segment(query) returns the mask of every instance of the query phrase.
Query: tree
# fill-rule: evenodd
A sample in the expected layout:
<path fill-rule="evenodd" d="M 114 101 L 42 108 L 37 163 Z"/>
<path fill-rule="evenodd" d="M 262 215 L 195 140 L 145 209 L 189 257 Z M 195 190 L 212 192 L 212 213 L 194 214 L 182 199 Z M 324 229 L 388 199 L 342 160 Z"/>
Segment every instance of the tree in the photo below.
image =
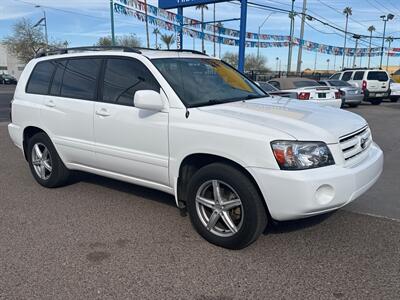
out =
<path fill-rule="evenodd" d="M 161 33 L 158 28 L 155 28 L 152 33 L 155 35 L 155 48 L 157 49 L 159 48 L 158 41 L 158 35 L 161 34 Z"/>
<path fill-rule="evenodd" d="M 162 42 L 164 42 L 168 50 L 170 49 L 171 45 L 173 45 L 175 42 L 175 38 L 174 34 L 169 34 L 171 35 L 165 34 L 161 34 L 161 38 Z"/>
<path fill-rule="evenodd" d="M 267 61 L 266 57 L 262 56 L 261 54 L 258 58 L 258 56 L 253 54 L 247 54 L 245 60 L 245 70 L 248 71 L 254 70 L 261 71 L 269 71 L 269 69 L 266 65 Z M 237 68 L 238 66 L 238 54 L 234 53 L 226 52 L 228 53 L 225 53 L 222 59 L 231 65 Z"/>
<path fill-rule="evenodd" d="M 205 50 L 204 35 L 204 9 L 208 10 L 208 6 L 205 4 L 199 4 L 201 5 L 196 5 L 196 10 L 200 9 L 201 11 L 201 23 L 202 41 L 202 52 L 206 51 Z"/>
<path fill-rule="evenodd" d="M 12 34 L 4 39 L 3 42 L 8 48 L 8 49 L 18 57 L 18 59 L 25 63 L 29 62 L 32 59 L 42 50 L 46 49 L 46 43 L 43 34 L 39 28 L 34 28 L 30 20 L 24 18 L 19 21 L 13 25 Z"/>
<path fill-rule="evenodd" d="M 127 35 L 117 36 L 116 39 L 116 45 L 119 46 L 130 47 L 134 48 L 141 47 L 141 42 L 139 38 L 134 34 L 129 34 Z M 104 37 L 100 37 L 95 45 L 100 46 L 112 46 L 112 37 L 110 36 L 106 36 Z"/>
<path fill-rule="evenodd" d="M 219 58 L 221 58 L 221 42 L 220 38 L 221 36 L 221 32 L 224 27 L 223 23 L 222 22 L 218 22 L 216 26 L 218 29 L 218 36 L 219 52 Z"/>

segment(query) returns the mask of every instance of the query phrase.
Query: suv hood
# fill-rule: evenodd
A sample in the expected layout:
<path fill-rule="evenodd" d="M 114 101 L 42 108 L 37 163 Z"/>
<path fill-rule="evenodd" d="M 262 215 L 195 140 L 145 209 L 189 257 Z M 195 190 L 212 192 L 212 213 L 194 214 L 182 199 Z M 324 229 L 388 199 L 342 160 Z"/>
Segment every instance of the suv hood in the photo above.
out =
<path fill-rule="evenodd" d="M 339 138 L 355 131 L 368 124 L 361 116 L 340 109 L 328 107 L 323 107 L 304 101 L 293 99 L 274 96 L 251 100 L 235 102 L 198 108 L 201 111 L 250 123 L 278 130 L 287 134 L 298 140 L 309 141 L 323 141 L 329 144 L 338 143 Z"/>

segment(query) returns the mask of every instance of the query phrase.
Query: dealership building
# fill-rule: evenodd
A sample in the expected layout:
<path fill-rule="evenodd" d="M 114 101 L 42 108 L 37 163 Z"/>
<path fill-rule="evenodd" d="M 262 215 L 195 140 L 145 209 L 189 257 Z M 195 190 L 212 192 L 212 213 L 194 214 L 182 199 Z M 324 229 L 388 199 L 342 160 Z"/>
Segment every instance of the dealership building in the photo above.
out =
<path fill-rule="evenodd" d="M 20 76 L 24 68 L 25 64 L 24 64 L 20 61 L 18 59 L 14 54 L 9 51 L 8 50 L 6 45 L 0 43 L 0 74 L 8 74 L 13 76 L 17 78 L 17 80 Z"/>

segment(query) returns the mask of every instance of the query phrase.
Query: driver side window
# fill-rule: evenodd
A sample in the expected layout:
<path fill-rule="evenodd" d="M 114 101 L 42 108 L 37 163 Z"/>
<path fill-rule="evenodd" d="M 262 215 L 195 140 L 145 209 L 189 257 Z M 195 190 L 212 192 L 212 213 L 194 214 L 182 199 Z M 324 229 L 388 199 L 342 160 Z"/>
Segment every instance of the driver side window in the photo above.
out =
<path fill-rule="evenodd" d="M 107 58 L 105 68 L 103 86 L 102 101 L 104 102 L 129 106 L 133 106 L 134 93 L 139 90 L 152 90 L 160 92 L 160 86 L 154 77 L 144 64 L 139 61 L 134 59 L 118 58 Z"/>

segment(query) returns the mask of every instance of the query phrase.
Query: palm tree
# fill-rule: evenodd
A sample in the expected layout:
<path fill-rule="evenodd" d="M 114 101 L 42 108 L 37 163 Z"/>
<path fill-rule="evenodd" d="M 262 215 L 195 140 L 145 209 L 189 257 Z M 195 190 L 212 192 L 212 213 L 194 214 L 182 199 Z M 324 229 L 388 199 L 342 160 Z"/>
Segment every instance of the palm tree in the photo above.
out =
<path fill-rule="evenodd" d="M 391 44 L 394 40 L 395 39 L 391 36 L 390 36 L 386 38 L 386 42 L 388 42 L 388 46 L 387 59 L 386 70 L 388 70 L 389 62 L 389 54 L 391 46 Z"/>
<path fill-rule="evenodd" d="M 343 55 L 342 66 L 342 70 L 344 67 L 344 63 L 346 51 L 347 32 L 348 24 L 348 19 L 352 14 L 352 8 L 350 7 L 346 7 L 343 11 L 343 13 L 346 17 L 345 34 L 344 44 Z"/>
<path fill-rule="evenodd" d="M 218 22 L 216 26 L 218 29 L 218 35 L 219 51 L 219 58 L 221 58 L 221 41 L 220 39 L 221 35 L 221 31 L 224 27 L 222 22 Z"/>
<path fill-rule="evenodd" d="M 368 68 L 370 68 L 370 61 L 371 55 L 371 51 L 372 35 L 374 30 L 375 32 L 376 28 L 372 25 L 368 27 L 368 31 L 370 32 L 369 47 L 368 62 Z"/>
<path fill-rule="evenodd" d="M 157 49 L 159 48 L 158 41 L 158 34 L 160 34 L 160 32 L 158 28 L 155 28 L 152 33 L 155 35 L 155 48 Z"/>
<path fill-rule="evenodd" d="M 199 4 L 201 5 L 196 5 L 196 10 L 201 9 L 201 24 L 202 40 L 202 51 L 203 53 L 205 49 L 204 40 L 204 9 L 208 10 L 208 6 L 205 4 Z"/>
<path fill-rule="evenodd" d="M 161 38 L 162 42 L 164 42 L 168 50 L 170 50 L 171 45 L 175 43 L 175 38 L 174 34 L 169 35 L 167 34 L 161 34 Z"/>

